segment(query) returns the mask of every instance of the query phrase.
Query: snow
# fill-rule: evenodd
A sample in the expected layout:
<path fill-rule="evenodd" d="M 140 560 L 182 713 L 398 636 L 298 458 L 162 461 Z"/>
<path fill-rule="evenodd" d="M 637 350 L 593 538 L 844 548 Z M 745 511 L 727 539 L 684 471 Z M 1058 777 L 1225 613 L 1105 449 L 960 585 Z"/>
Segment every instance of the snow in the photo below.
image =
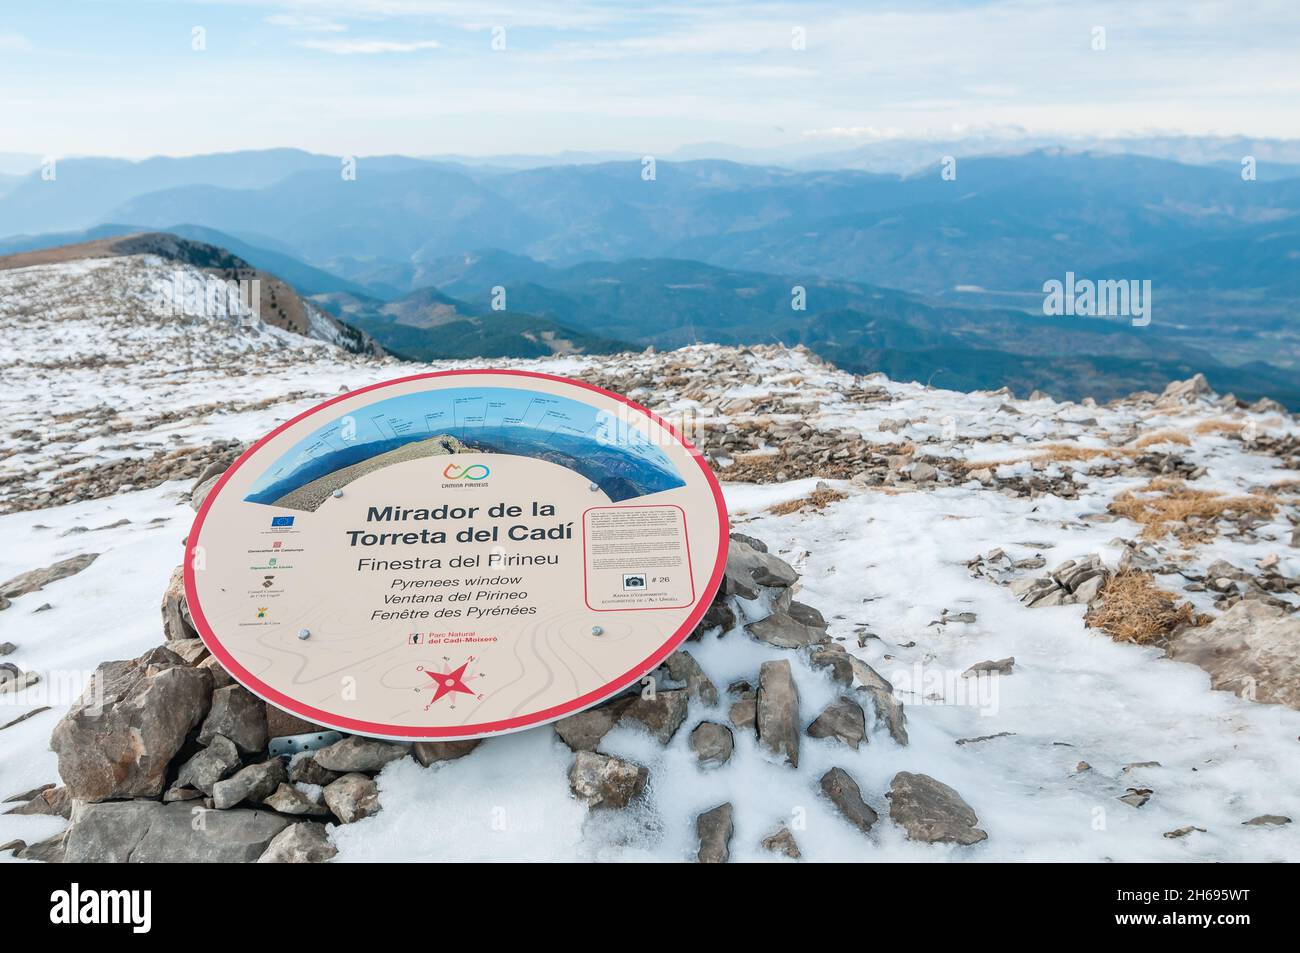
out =
<path fill-rule="evenodd" d="M 724 696 L 713 711 L 693 703 L 688 720 L 666 748 L 632 727 L 616 728 L 601 749 L 648 765 L 651 779 L 644 802 L 622 812 L 588 811 L 568 793 L 571 754 L 549 726 L 487 741 L 464 759 L 424 768 L 407 758 L 380 774 L 381 813 L 333 832 L 342 860 L 687 860 L 695 855 L 695 815 L 727 800 L 735 806 L 734 860 L 775 861 L 758 842 L 785 822 L 808 860 L 1291 861 L 1300 859 L 1300 826 L 1245 828 L 1241 822 L 1264 812 L 1300 818 L 1300 712 L 1210 691 L 1205 672 L 1085 628 L 1079 606 L 1027 609 L 1005 588 L 971 576 L 965 561 L 1000 546 L 1017 558 L 1043 554 L 1048 566 L 1095 552 L 1114 567 L 1120 538 L 1135 539 L 1141 528 L 1125 520 L 1095 521 L 1115 494 L 1145 482 L 1131 477 L 1089 476 L 1089 464 L 1072 464 L 1080 498 L 1013 497 L 971 483 L 892 493 L 828 480 L 845 498 L 821 508 L 774 516 L 770 507 L 809 496 L 819 480 L 723 486 L 736 530 L 762 539 L 803 574 L 797 598 L 823 611 L 832 635 L 893 682 L 907 708 L 910 746 L 898 747 L 878 726 L 856 753 L 835 741 L 802 737 L 800 770 L 776 763 L 741 732 L 728 765 L 702 771 L 688 749 L 689 730 L 701 720 L 726 721 L 728 683 L 756 677 L 762 661 L 793 656 L 734 632 L 687 645 Z M 54 708 L 0 732 L 0 798 L 58 779 L 48 733 L 101 660 L 137 656 L 161 640 L 159 602 L 193 517 L 181 482 L 21 513 L 2 510 L 48 486 L 53 473 L 131 454 L 226 439 L 251 440 L 344 387 L 353 388 L 429 368 L 360 358 L 277 331 L 153 322 L 35 303 L 69 299 L 93 281 L 101 301 L 140 277 L 88 262 L 0 275 L 0 332 L 5 335 L 0 413 L 0 580 L 85 551 L 102 555 L 85 571 L 15 600 L 0 616 L 0 639 L 19 646 L 6 660 L 46 677 L 24 693 L 0 696 L 0 725 L 47 703 Z M 1130 404 L 1096 407 L 952 392 L 839 373 L 794 350 L 751 353 L 752 380 L 726 388 L 727 400 L 804 402 L 802 417 L 821 429 L 848 429 L 882 445 L 915 440 L 920 456 L 1001 462 L 1000 475 L 1050 475 L 1032 461 L 1038 444 L 1067 442 L 1104 449 L 1166 427 L 1189 432 L 1203 419 L 1252 419 L 1262 435 L 1296 431 L 1295 421 L 1275 415 Z M 913 844 L 887 818 L 889 780 L 900 770 L 928 773 L 958 790 L 978 814 L 989 840 L 973 848 Z M 1211 470 L 1198 486 L 1234 493 L 1300 476 L 1222 434 L 1197 434 L 1180 455 Z M 1224 536 L 1183 553 L 1191 570 L 1222 558 L 1245 568 L 1274 553 L 1288 575 L 1300 572 L 1285 512 L 1248 536 Z M 500 362 L 574 377 L 617 367 L 648 376 L 667 358 L 698 367 L 703 384 L 722 349 L 700 346 L 679 354 Z M 817 779 L 833 765 L 849 771 L 882 819 L 868 837 L 847 825 L 820 794 Z M 730 415 L 673 391 L 650 388 L 635 397 L 671 419 L 698 411 L 721 421 Z M 804 724 L 839 694 L 824 675 L 795 663 Z M 0 840 L 36 841 L 60 829 L 61 819 L 0 815 Z M 959 674 L 976 661 L 1015 656 L 1014 675 L 965 681 Z M 1138 810 L 1116 799 L 1130 787 L 1153 788 L 1152 800 Z M 861 401 L 843 396 L 863 384 L 884 388 L 885 401 Z M 85 426 L 85 416 L 106 405 L 118 429 Z M 937 624 L 945 610 L 976 613 L 975 622 Z M 886 418 L 908 421 L 899 434 L 878 431 Z M 1174 840 L 1162 834 L 1189 825 L 1207 829 Z M 1207 594 L 1188 594 L 1200 610 L 1211 608 Z M 1012 733 L 959 746 L 958 739 Z"/>

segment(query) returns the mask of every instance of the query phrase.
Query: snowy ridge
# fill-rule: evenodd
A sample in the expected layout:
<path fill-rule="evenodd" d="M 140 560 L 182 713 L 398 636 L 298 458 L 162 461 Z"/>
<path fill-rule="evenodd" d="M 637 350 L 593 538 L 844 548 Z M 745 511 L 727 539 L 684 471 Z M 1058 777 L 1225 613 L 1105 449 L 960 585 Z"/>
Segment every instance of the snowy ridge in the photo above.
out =
<path fill-rule="evenodd" d="M 800 771 L 779 764 L 743 732 L 727 765 L 702 771 L 686 739 L 700 719 L 727 723 L 727 686 L 792 653 L 752 639 L 740 628 L 686 645 L 724 696 L 716 708 L 698 707 L 666 747 L 637 728 L 619 724 L 600 749 L 647 765 L 651 777 L 643 802 L 622 811 L 590 812 L 571 796 L 566 775 L 574 756 L 549 727 L 489 740 L 465 758 L 424 768 L 408 757 L 379 774 L 381 813 L 332 832 L 341 859 L 691 859 L 696 852 L 695 816 L 727 800 L 735 805 L 732 860 L 773 860 L 759 840 L 788 823 L 808 860 L 1300 860 L 1300 825 L 1248 826 L 1242 822 L 1262 814 L 1300 817 L 1300 712 L 1211 690 L 1205 671 L 1085 627 L 1083 605 L 1025 608 L 1010 589 L 973 575 L 967 563 L 998 548 L 1030 568 L 1098 554 L 1111 569 L 1140 557 L 1160 584 L 1207 615 L 1221 615 L 1223 593 L 1196 583 L 1216 560 L 1298 576 L 1296 419 L 1265 403 L 1249 409 L 1192 385 L 1102 406 L 946 391 L 839 372 L 800 350 L 700 346 L 673 352 L 499 363 L 576 377 L 619 390 L 680 425 L 718 467 L 735 530 L 763 540 L 802 574 L 796 599 L 822 610 L 832 638 L 890 680 L 907 707 L 909 746 L 899 746 L 876 724 L 860 750 L 804 736 Z M 0 615 L 0 641 L 16 644 L 8 660 L 25 671 L 89 673 L 103 659 L 137 656 L 161 639 L 157 608 L 193 514 L 185 503 L 193 478 L 108 485 L 99 499 L 59 495 L 59 477 L 224 441 L 247 443 L 327 396 L 433 367 L 353 357 L 327 346 L 244 326 L 217 336 L 206 322 L 140 320 L 139 303 L 102 308 L 129 281 L 122 261 L 87 263 L 67 275 L 66 302 L 52 311 L 31 299 L 33 275 L 0 274 L 0 325 L 7 338 L 0 444 L 0 580 L 86 551 L 102 554 L 88 569 L 16 599 Z M 1141 491 L 1162 473 L 1208 491 L 1276 500 L 1269 512 L 1157 537 L 1111 508 L 1118 495 Z M 887 820 L 890 779 L 899 771 L 925 772 L 956 788 L 977 814 L 989 840 L 972 848 L 916 843 Z M 0 698 L 0 725 L 39 712 L 0 732 L 0 799 L 58 779 L 48 734 L 72 697 L 49 697 L 39 685 Z M 832 765 L 848 769 L 882 819 L 868 836 L 851 829 L 818 790 L 816 779 Z M 794 666 L 805 725 L 841 692 L 823 673 Z M 62 818 L 0 815 L 0 840 L 36 841 L 61 829 Z M 1014 673 L 970 691 L 960 674 L 976 662 L 1015 656 Z M 1141 809 L 1117 799 L 1136 786 L 1154 792 Z M 1286 606 L 1300 606 L 1300 596 L 1284 587 L 1271 595 Z"/>

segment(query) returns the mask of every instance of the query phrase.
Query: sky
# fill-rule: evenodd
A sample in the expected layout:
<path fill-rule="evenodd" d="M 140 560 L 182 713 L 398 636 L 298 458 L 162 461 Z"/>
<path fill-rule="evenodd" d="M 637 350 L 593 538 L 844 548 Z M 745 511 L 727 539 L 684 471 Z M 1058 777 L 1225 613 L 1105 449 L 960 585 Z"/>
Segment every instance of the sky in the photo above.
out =
<path fill-rule="evenodd" d="M 1170 134 L 1300 137 L 1300 5 L 1292 0 L 1113 3 L 941 0 L 885 2 L 590 2 L 586 0 L 272 0 L 103 2 L 62 0 L 43 4 L 0 3 L 0 153 L 144 157 L 287 146 L 334 154 L 484 155 L 608 151 L 655 155 L 700 142 L 770 149 L 850 148 L 882 138 L 944 138 L 978 133 L 1095 136 Z"/>

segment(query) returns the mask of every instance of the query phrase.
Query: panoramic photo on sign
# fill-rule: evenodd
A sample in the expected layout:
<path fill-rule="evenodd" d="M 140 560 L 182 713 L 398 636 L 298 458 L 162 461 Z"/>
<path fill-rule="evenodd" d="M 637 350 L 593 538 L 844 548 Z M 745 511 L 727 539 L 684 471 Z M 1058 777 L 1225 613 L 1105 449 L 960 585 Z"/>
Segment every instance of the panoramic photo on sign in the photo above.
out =
<path fill-rule="evenodd" d="M 463 371 L 414 376 L 358 390 L 307 411 L 264 438 L 231 467 L 204 502 L 189 536 L 185 586 L 194 623 L 210 650 L 236 679 L 259 696 L 310 722 L 354 733 L 401 739 L 463 739 L 516 730 L 558 719 L 607 698 L 647 674 L 692 632 L 718 587 L 726 559 L 727 516 L 717 482 L 702 459 L 657 417 L 614 393 L 562 377 L 514 371 Z"/>

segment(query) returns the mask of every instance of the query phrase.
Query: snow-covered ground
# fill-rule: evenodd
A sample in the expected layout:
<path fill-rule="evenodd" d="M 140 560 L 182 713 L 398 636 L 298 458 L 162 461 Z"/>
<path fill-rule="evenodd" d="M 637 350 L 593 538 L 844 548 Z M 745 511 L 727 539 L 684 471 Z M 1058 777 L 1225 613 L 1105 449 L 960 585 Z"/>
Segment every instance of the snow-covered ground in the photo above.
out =
<path fill-rule="evenodd" d="M 1044 491 L 1022 496 L 971 480 L 879 487 L 843 479 L 825 481 L 844 498 L 779 516 L 772 506 L 809 497 L 820 480 L 805 476 L 758 484 L 723 481 L 735 529 L 761 539 L 802 573 L 800 600 L 823 611 L 832 636 L 891 680 L 906 706 L 911 744 L 902 748 L 878 731 L 856 752 L 833 740 L 803 738 L 800 770 L 776 763 L 740 732 L 732 761 L 719 769 L 700 769 L 686 741 L 690 726 L 706 717 L 726 724 L 726 694 L 715 712 L 693 706 L 689 720 L 666 747 L 633 728 L 618 726 L 601 747 L 651 769 L 645 801 L 624 811 L 589 812 L 568 791 L 570 753 L 549 726 L 488 741 L 463 759 L 425 768 L 406 758 L 380 774 L 381 813 L 333 831 L 341 859 L 690 859 L 696 850 L 695 817 L 724 800 L 735 804 L 734 860 L 772 860 L 758 841 L 785 822 L 808 860 L 1300 860 L 1300 824 L 1251 828 L 1241 822 L 1264 813 L 1300 818 L 1300 712 L 1212 691 L 1202 669 L 1164 659 L 1159 649 L 1119 643 L 1084 626 L 1082 605 L 1027 609 L 1008 589 L 972 575 L 966 561 L 1000 546 L 1016 559 L 1042 554 L 1048 566 L 1095 552 L 1113 566 L 1140 526 L 1106 515 L 1107 502 L 1150 479 L 1106 470 L 1106 462 L 1033 462 L 1047 444 L 1123 448 L 1142 435 L 1175 429 L 1189 440 L 1166 448 L 1207 471 L 1195 485 L 1235 494 L 1300 478 L 1238 435 L 1195 426 L 1211 419 L 1245 424 L 1251 439 L 1296 433 L 1295 420 L 1267 406 L 1251 413 L 1202 400 L 1097 407 L 943 391 L 840 374 L 799 351 L 699 347 L 680 352 L 505 363 L 616 384 L 669 418 L 750 431 L 799 420 L 888 448 L 910 441 L 919 460 L 988 462 L 998 477 L 1052 480 L 1074 470 L 1075 500 Z M 123 330 L 108 361 L 93 311 L 28 323 L 0 302 L 4 384 L 0 392 L 0 581 L 82 552 L 101 554 L 87 570 L 15 599 L 0 615 L 0 641 L 18 646 L 5 660 L 44 677 L 32 689 L 0 696 L 0 726 L 48 704 L 52 709 L 0 730 L 0 799 L 58 778 L 48 734 L 99 661 L 136 656 L 161 641 L 159 603 L 191 520 L 186 479 L 28 510 L 22 502 L 50 489 L 55 474 L 230 439 L 248 442 L 327 396 L 423 368 L 352 357 L 287 335 L 262 348 L 257 328 L 161 330 L 118 318 L 104 327 Z M 927 773 L 957 789 L 978 815 L 989 840 L 971 848 L 914 843 L 887 820 L 889 780 L 900 770 Z M 1161 540 L 1169 560 L 1194 571 L 1221 557 L 1247 569 L 1274 555 L 1284 575 L 1300 576 L 1300 551 L 1290 546 L 1294 501 L 1250 529 L 1197 545 Z M 790 652 L 752 640 L 740 630 L 687 645 L 720 690 Z M 850 828 L 819 793 L 816 779 L 834 764 L 849 770 L 882 820 L 867 837 Z M 839 693 L 827 677 L 794 665 L 805 724 Z M 60 818 L 0 815 L 0 840 L 38 841 L 64 826 Z M 991 680 L 959 678 L 973 662 L 1015 656 L 1014 674 Z M 1116 799 L 1133 786 L 1154 791 L 1140 810 Z M 1211 613 L 1213 593 L 1179 593 Z M 939 622 L 945 611 L 975 613 L 974 622 Z M 91 429 L 86 414 L 105 406 L 114 412 Z M 1163 834 L 1191 825 L 1205 830 L 1174 838 Z"/>

